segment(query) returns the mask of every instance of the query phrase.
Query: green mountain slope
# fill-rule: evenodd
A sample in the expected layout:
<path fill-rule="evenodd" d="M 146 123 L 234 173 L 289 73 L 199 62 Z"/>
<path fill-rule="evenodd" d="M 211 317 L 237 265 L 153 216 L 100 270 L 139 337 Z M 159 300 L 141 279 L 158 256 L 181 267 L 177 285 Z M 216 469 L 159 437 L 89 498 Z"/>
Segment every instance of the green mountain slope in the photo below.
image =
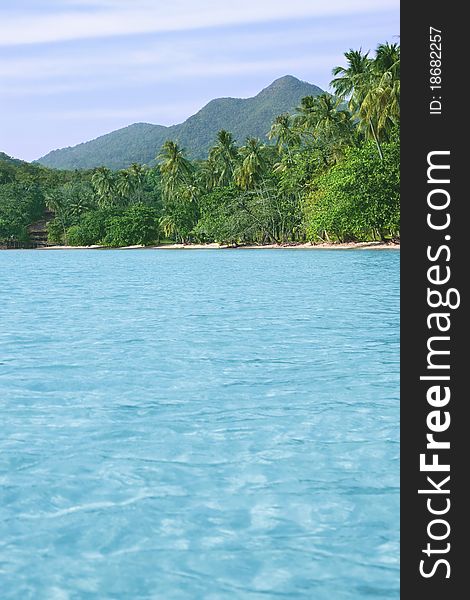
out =
<path fill-rule="evenodd" d="M 243 143 L 246 137 L 255 136 L 264 139 L 275 117 L 284 112 L 292 112 L 304 96 L 321 94 L 322 90 L 318 87 L 291 76 L 285 76 L 275 81 L 253 98 L 244 99 L 224 98 L 213 100 L 198 112 L 181 124 L 167 127 L 145 123 L 137 123 L 76 146 L 53 151 L 36 161 L 45 166 L 62 169 L 85 169 L 103 165 L 115 169 L 124 168 L 135 162 L 145 164 L 149 164 L 153 162 L 163 143 L 168 139 L 176 140 L 186 149 L 191 158 L 204 158 L 214 141 L 217 131 L 224 129 L 231 131 L 239 143 Z"/>
<path fill-rule="evenodd" d="M 14 158 L 1 151 L 0 152 L 0 164 L 4 165 L 9 164 L 7 165 L 20 166 L 26 164 L 24 161 Z"/>

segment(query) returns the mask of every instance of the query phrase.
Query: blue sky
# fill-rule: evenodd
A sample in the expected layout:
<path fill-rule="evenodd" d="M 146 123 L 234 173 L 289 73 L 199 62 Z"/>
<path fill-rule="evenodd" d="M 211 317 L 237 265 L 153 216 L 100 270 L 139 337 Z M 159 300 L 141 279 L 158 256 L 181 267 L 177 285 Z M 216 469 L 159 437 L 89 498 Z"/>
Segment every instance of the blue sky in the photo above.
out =
<path fill-rule="evenodd" d="M 0 150 L 26 160 L 35 159 L 53 149 L 79 143 L 132 123 L 142 121 L 167 125 L 181 122 L 215 97 L 248 97 L 254 95 L 278 77 L 291 74 L 327 89 L 332 67 L 343 62 L 343 52 L 349 48 L 373 49 L 382 41 L 399 42 L 399 0 L 234 0 L 68 0 L 17 0 L 0 4 Z"/>

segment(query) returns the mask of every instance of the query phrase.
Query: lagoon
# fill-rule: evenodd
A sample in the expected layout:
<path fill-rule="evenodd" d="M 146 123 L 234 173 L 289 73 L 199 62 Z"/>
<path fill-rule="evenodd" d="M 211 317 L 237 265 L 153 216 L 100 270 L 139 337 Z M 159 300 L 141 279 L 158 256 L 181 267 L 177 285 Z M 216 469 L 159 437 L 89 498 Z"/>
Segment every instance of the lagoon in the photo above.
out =
<path fill-rule="evenodd" d="M 210 250 L 81 250 L 56 252 L 14 251 L 0 252 L 0 401 L 2 421 L 0 436 L 0 595 L 4 600 L 129 599 L 285 599 L 346 600 L 399 597 L 399 253 L 394 251 Z"/>

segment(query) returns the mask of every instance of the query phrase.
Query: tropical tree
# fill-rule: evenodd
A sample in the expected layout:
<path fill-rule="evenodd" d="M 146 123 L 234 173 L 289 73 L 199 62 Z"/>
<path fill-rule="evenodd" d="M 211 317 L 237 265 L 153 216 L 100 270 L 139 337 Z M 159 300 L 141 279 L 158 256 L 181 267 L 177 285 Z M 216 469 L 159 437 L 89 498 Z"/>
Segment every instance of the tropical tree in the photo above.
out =
<path fill-rule="evenodd" d="M 81 181 L 72 181 L 58 188 L 59 193 L 61 193 L 65 202 L 68 206 L 68 210 L 72 220 L 78 219 L 82 214 L 95 207 L 94 196 L 92 187 L 89 182 Z"/>
<path fill-rule="evenodd" d="M 191 183 L 194 170 L 192 163 L 186 158 L 184 150 L 174 141 L 168 140 L 163 145 L 160 153 L 157 158 L 160 162 L 160 171 L 162 180 L 164 196 L 167 200 L 171 199 L 176 195 L 183 185 Z"/>
<path fill-rule="evenodd" d="M 97 195 L 99 206 L 103 208 L 111 206 L 115 203 L 117 193 L 115 177 L 112 171 L 106 167 L 99 167 L 94 172 L 91 179 L 94 188 Z"/>
<path fill-rule="evenodd" d="M 68 228 L 78 223 L 82 215 L 97 207 L 94 198 L 93 189 L 90 182 L 85 181 L 75 180 L 55 188 L 47 193 L 46 198 L 46 206 L 54 215 L 54 219 L 48 226 L 49 236 L 52 241 L 59 241 L 62 237 L 67 245 L 68 242 Z"/>
<path fill-rule="evenodd" d="M 282 155 L 286 150 L 290 157 L 291 155 L 291 148 L 298 145 L 300 142 L 300 135 L 298 129 L 295 129 L 293 117 L 287 112 L 276 117 L 268 134 L 268 138 L 276 141 L 276 147 L 279 154 Z"/>
<path fill-rule="evenodd" d="M 177 231 L 177 224 L 173 215 L 168 214 L 160 217 L 159 223 L 161 230 L 166 238 L 171 238 L 176 235 Z"/>
<path fill-rule="evenodd" d="M 120 198 L 123 203 L 129 202 L 136 189 L 136 183 L 135 178 L 131 170 L 127 169 L 128 170 L 123 170 L 118 173 L 116 184 L 116 191 Z"/>
<path fill-rule="evenodd" d="M 39 230 L 51 216 L 45 209 L 45 199 L 55 218 L 46 225 L 50 241 L 80 245 L 152 243 L 158 240 L 161 232 L 168 238 L 183 242 L 195 240 L 231 243 L 280 243 L 324 239 L 342 240 L 389 239 L 399 235 L 399 183 L 400 47 L 396 44 L 379 44 L 374 54 L 353 49 L 345 53 L 345 63 L 333 69 L 332 92 L 303 98 L 295 115 L 281 114 L 273 122 L 268 136 L 272 144 L 248 137 L 240 149 L 230 131 L 220 130 L 205 160 L 190 161 L 178 143 L 168 140 L 161 149 L 153 168 L 135 164 L 115 172 L 104 166 L 93 170 L 58 171 L 16 160 L 0 152 L 0 241 L 8 246 L 30 244 L 29 232 Z"/>
<path fill-rule="evenodd" d="M 213 169 L 213 175 L 212 180 L 214 185 L 223 187 L 229 185 L 233 178 L 238 158 L 238 149 L 232 134 L 225 130 L 220 130 L 217 134 L 216 143 L 211 149 L 209 153 L 208 162 L 211 169 Z"/>
<path fill-rule="evenodd" d="M 274 166 L 274 172 L 282 172 L 287 170 L 291 165 L 293 161 L 293 149 L 299 147 L 301 142 L 301 136 L 299 130 L 295 126 L 295 120 L 289 113 L 283 113 L 275 118 L 268 134 L 268 138 L 275 141 L 276 145 L 276 149 L 280 159 Z"/>
<path fill-rule="evenodd" d="M 58 188 L 48 193 L 45 198 L 45 203 L 47 208 L 54 213 L 54 220 L 60 227 L 63 233 L 64 241 L 67 246 L 67 229 L 71 224 L 70 211 L 69 206 L 64 196 Z"/>
<path fill-rule="evenodd" d="M 301 101 L 296 118 L 296 122 L 299 129 L 303 134 L 312 136 L 316 147 L 325 149 L 324 156 L 326 164 L 332 157 L 336 163 L 342 155 L 342 151 L 345 146 L 352 143 L 354 129 L 350 112 L 342 107 L 341 100 L 327 93 L 323 93 L 316 97 L 308 96 Z"/>
<path fill-rule="evenodd" d="M 251 137 L 246 140 L 245 144 L 240 150 L 241 161 L 238 165 L 234 174 L 236 183 L 242 190 L 252 190 L 259 186 L 268 170 L 269 164 L 265 146 L 256 138 Z"/>
<path fill-rule="evenodd" d="M 156 242 L 159 237 L 159 220 L 157 211 L 152 207 L 137 203 L 126 207 L 124 211 L 117 215 L 110 217 L 106 224 L 106 234 L 103 240 L 104 244 L 110 246 L 145 245 Z"/>
<path fill-rule="evenodd" d="M 208 157 L 207 160 L 203 161 L 197 173 L 197 178 L 198 184 L 201 189 L 204 193 L 213 191 L 218 185 L 219 176 L 217 163 L 212 159 Z"/>
<path fill-rule="evenodd" d="M 144 190 L 147 178 L 147 169 L 143 166 L 137 163 L 133 163 L 128 170 L 131 173 L 133 182 L 133 191 L 135 198 L 136 203 L 142 202 Z"/>
<path fill-rule="evenodd" d="M 313 130 L 316 126 L 315 103 L 315 97 L 310 95 L 302 98 L 300 104 L 296 109 L 296 115 L 294 119 L 294 123 L 297 130 L 301 132 L 304 136 L 307 134 L 313 135 Z"/>
<path fill-rule="evenodd" d="M 175 237 L 183 243 L 189 238 L 191 232 L 197 221 L 197 190 L 194 179 L 195 169 L 192 163 L 186 158 L 184 150 L 176 143 L 168 140 L 163 146 L 158 158 L 161 162 L 159 166 L 162 180 L 162 187 L 165 204 L 165 213 L 170 216 L 174 225 Z"/>
<path fill-rule="evenodd" d="M 384 43 L 377 47 L 375 59 L 372 64 L 372 75 L 369 89 L 361 105 L 359 113 L 364 121 L 375 123 L 377 137 L 381 140 L 386 140 L 393 126 L 398 124 L 400 119 L 400 47 L 396 44 Z"/>
<path fill-rule="evenodd" d="M 37 184 L 29 185 L 25 185 L 21 183 L 5 183 L 0 186 L 0 242 L 10 242 L 27 243 L 29 239 L 27 227 L 35 221 L 41 219 L 44 212 L 44 198 L 42 190 Z"/>
<path fill-rule="evenodd" d="M 393 135 L 391 142 L 384 142 L 382 147 L 384 158 L 379 160 L 372 141 L 366 141 L 360 147 L 349 147 L 344 160 L 327 171 L 317 179 L 311 193 L 307 195 L 304 206 L 307 235 L 311 240 L 333 237 L 340 241 L 377 239 L 384 241 L 390 237 L 394 238 L 399 235 L 400 223 L 400 187 L 399 158 L 400 150 L 398 136 Z"/>
<path fill-rule="evenodd" d="M 365 132 L 367 137 L 374 140 L 380 157 L 383 161 L 381 142 L 388 139 L 388 135 L 393 125 L 399 123 L 400 81 L 400 49 L 398 45 L 385 43 L 378 46 L 375 59 L 369 58 L 368 53 L 352 50 L 345 53 L 347 67 L 338 66 L 333 69 L 334 78 L 331 83 L 331 87 L 340 98 L 349 100 L 350 109 L 359 121 L 360 126 Z"/>
<path fill-rule="evenodd" d="M 335 77 L 330 84 L 336 95 L 344 100 L 349 100 L 349 107 L 351 112 L 356 113 L 358 109 L 361 105 L 368 91 L 370 82 L 372 60 L 369 57 L 369 52 L 363 53 L 362 49 L 356 50 L 351 49 L 344 54 L 347 63 L 346 67 L 338 66 L 333 69 L 332 73 Z"/>
<path fill-rule="evenodd" d="M 111 218 L 117 216 L 118 212 L 116 208 L 104 208 L 92 210 L 83 214 L 75 225 L 73 225 L 67 229 L 67 239 L 69 244 L 73 246 L 87 246 L 95 244 L 102 244 L 107 232 L 108 224 Z"/>

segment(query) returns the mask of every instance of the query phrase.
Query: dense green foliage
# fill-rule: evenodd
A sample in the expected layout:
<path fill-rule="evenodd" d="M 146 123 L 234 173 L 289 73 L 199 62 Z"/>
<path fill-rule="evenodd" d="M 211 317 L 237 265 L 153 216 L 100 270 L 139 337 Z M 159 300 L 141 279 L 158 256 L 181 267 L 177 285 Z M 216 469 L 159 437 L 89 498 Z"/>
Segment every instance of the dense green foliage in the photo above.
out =
<path fill-rule="evenodd" d="M 29 225 L 43 216 L 46 207 L 52 217 L 47 224 L 49 243 L 80 245 L 99 244 L 109 246 L 148 245 L 161 242 L 217 242 L 232 245 L 251 243 L 294 243 L 308 241 L 386 240 L 399 237 L 399 93 L 399 46 L 384 44 L 378 47 L 375 58 L 352 50 L 345 54 L 347 66 L 334 68 L 332 86 L 337 95 L 322 93 L 301 98 L 293 114 L 283 112 L 274 118 L 268 136 L 272 143 L 264 143 L 259 137 L 249 136 L 241 146 L 237 145 L 235 135 L 221 128 L 213 139 L 205 160 L 191 161 L 180 144 L 170 139 L 163 143 L 152 167 L 135 164 L 115 172 L 103 166 L 88 171 L 57 171 L 0 156 L 0 242 L 27 243 Z"/>
<path fill-rule="evenodd" d="M 45 195 L 46 191 L 71 180 L 73 174 L 64 172 L 52 171 L 41 166 L 31 164 L 11 158 L 4 153 L 0 153 L 0 244 L 12 243 L 28 243 L 28 225 L 43 217 L 45 208 Z"/>
<path fill-rule="evenodd" d="M 135 204 L 127 207 L 119 213 L 111 209 L 99 209 L 85 214 L 78 224 L 70 227 L 67 232 L 68 243 L 75 246 L 92 245 L 99 241 L 108 246 L 115 247 L 134 245 L 145 245 L 157 241 L 159 234 L 159 216 L 155 208 L 141 204 Z"/>
<path fill-rule="evenodd" d="M 375 239 L 384 240 L 389 236 L 399 236 L 400 201 L 399 192 L 400 183 L 399 176 L 399 145 L 394 141 L 382 145 L 383 160 L 378 162 L 375 146 L 371 143 L 367 143 L 357 148 L 349 148 L 344 159 L 316 180 L 315 190 L 306 198 L 304 207 L 307 218 L 307 234 L 310 239 L 324 239 L 332 235 L 336 239 L 342 241 Z"/>
<path fill-rule="evenodd" d="M 246 99 L 222 98 L 213 100 L 198 112 L 183 123 L 169 127 L 144 123 L 137 123 L 77 146 L 56 150 L 39 159 L 40 163 L 50 168 L 69 169 L 89 169 L 104 165 L 113 169 L 126 168 L 133 163 L 152 165 L 159 150 L 166 140 L 176 141 L 187 150 L 189 158 L 203 159 L 207 154 L 218 131 L 224 129 L 231 131 L 236 139 L 241 142 L 251 135 L 264 139 L 269 130 L 272 120 L 279 114 L 293 110 L 303 97 L 310 95 L 315 96 L 323 91 L 319 88 L 288 75 L 275 81 L 255 97 Z"/>
<path fill-rule="evenodd" d="M 6 242 L 10 240 L 16 240 L 19 242 L 28 242 L 28 236 L 27 226 L 33 220 L 40 217 L 43 213 L 44 201 L 40 188 L 36 185 L 28 186 L 23 184 L 7 183 L 0 186 L 0 242 Z"/>

